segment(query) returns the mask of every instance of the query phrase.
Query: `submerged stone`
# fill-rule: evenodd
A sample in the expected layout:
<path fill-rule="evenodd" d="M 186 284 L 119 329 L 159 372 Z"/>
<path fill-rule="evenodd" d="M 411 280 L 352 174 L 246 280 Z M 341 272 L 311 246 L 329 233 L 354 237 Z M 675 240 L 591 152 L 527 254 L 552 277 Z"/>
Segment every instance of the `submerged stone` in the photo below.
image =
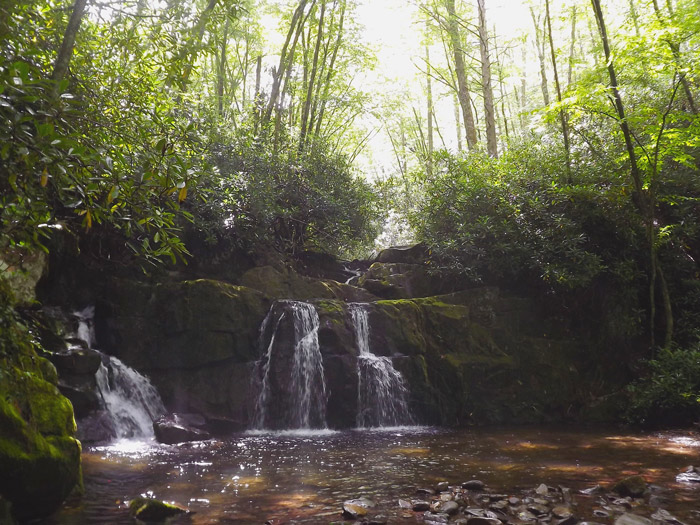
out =
<path fill-rule="evenodd" d="M 629 513 L 625 513 L 620 516 L 615 520 L 614 525 L 652 525 L 652 520 L 638 515 Z"/>
<path fill-rule="evenodd" d="M 622 496 L 640 497 L 643 496 L 647 488 L 647 484 L 645 480 L 642 476 L 636 475 L 638 476 L 630 476 L 619 481 L 613 486 L 612 491 Z"/>
<path fill-rule="evenodd" d="M 191 441 L 200 441 L 210 439 L 211 435 L 207 432 L 188 423 L 188 419 L 177 414 L 170 414 L 159 417 L 153 424 L 153 427 L 156 439 L 161 443 L 168 444 L 173 444 Z"/>
<path fill-rule="evenodd" d="M 189 513 L 186 509 L 173 504 L 147 498 L 139 497 L 130 501 L 129 506 L 131 514 L 138 520 L 146 522 L 164 522 L 169 518 L 177 515 Z"/>
<path fill-rule="evenodd" d="M 468 490 L 479 491 L 484 490 L 485 486 L 484 482 L 475 479 L 463 483 L 461 487 Z"/>

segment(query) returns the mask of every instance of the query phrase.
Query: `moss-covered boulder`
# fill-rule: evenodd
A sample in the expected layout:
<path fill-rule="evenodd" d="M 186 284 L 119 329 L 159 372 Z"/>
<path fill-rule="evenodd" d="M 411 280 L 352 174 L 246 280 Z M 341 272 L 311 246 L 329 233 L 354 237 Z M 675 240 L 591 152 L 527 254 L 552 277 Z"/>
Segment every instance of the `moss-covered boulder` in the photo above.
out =
<path fill-rule="evenodd" d="M 140 497 L 134 499 L 129 502 L 129 506 L 130 512 L 134 518 L 141 522 L 145 522 L 158 523 L 163 522 L 175 516 L 188 513 L 188 510 L 172 503 L 168 503 L 153 499 Z"/>
<path fill-rule="evenodd" d="M 300 275 L 289 269 L 279 269 L 272 266 L 264 266 L 251 269 L 242 276 L 241 285 L 257 290 L 271 300 L 287 299 L 304 301 L 314 299 L 335 299 L 344 301 L 357 302 L 370 301 L 377 298 L 366 290 L 328 279 L 316 279 Z"/>
<path fill-rule="evenodd" d="M 72 491 L 81 486 L 80 444 L 74 437 L 76 429 L 71 403 L 58 391 L 56 370 L 52 364 L 37 354 L 32 338 L 27 329 L 11 309 L 12 297 L 4 282 L 0 279 L 0 471 L 0 499 L 10 502 L 13 516 L 20 521 L 42 518 L 54 511 Z"/>
<path fill-rule="evenodd" d="M 250 363 L 257 358 L 258 330 L 270 307 L 270 301 L 261 293 L 250 288 L 209 280 L 182 281 L 152 285 L 133 281 L 118 280 L 113 282 L 96 307 L 98 345 L 108 353 L 118 357 L 130 366 L 148 375 L 171 410 L 179 412 L 199 412 L 209 417 L 230 420 L 232 427 L 245 426 L 249 404 Z"/>

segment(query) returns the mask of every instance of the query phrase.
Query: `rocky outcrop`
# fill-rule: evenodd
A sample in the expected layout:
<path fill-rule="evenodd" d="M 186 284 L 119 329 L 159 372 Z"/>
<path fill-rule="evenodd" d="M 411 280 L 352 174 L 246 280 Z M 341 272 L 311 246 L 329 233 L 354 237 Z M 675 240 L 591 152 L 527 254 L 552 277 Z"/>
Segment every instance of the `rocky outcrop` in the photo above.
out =
<path fill-rule="evenodd" d="M 0 473 L 0 518 L 10 510 L 15 519 L 22 521 L 42 518 L 54 511 L 74 489 L 81 487 L 80 444 L 74 437 L 76 429 L 71 403 L 57 389 L 57 371 L 49 361 L 38 355 L 33 338 L 12 309 L 13 298 L 4 280 L 0 278 Z"/>
<path fill-rule="evenodd" d="M 201 413 L 210 418 L 228 420 L 232 427 L 242 427 L 246 425 L 249 402 L 250 363 L 256 359 L 258 328 L 269 308 L 270 301 L 258 291 L 217 281 L 196 280 L 150 286 L 132 281 L 114 281 L 107 295 L 96 305 L 96 321 L 99 347 L 150 377 L 168 407 L 173 411 Z"/>
<path fill-rule="evenodd" d="M 154 433 L 156 438 L 160 443 L 169 444 L 173 444 L 192 441 L 198 441 L 210 439 L 211 435 L 201 427 L 207 426 L 204 417 L 193 414 L 169 414 L 160 417 L 153 423 Z"/>

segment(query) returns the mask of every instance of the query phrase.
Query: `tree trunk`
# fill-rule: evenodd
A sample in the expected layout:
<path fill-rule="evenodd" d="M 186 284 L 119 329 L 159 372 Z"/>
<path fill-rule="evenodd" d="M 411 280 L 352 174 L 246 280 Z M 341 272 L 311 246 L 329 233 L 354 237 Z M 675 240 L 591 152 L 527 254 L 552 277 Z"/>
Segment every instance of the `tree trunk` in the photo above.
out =
<path fill-rule="evenodd" d="M 445 0 L 445 5 L 448 12 L 448 31 L 451 41 L 453 50 L 458 87 L 457 92 L 462 111 L 466 134 L 467 145 L 469 150 L 475 149 L 477 142 L 477 137 L 474 117 L 471 106 L 464 59 L 464 54 L 459 33 L 455 4 L 455 0 Z"/>
<path fill-rule="evenodd" d="M 454 115 L 456 127 L 457 147 L 457 151 L 461 153 L 463 151 L 462 136 L 462 128 L 460 118 L 460 111 L 461 111 L 458 96 L 456 90 L 454 93 Z"/>
<path fill-rule="evenodd" d="M 560 104 L 559 112 L 562 130 L 564 144 L 567 173 L 567 181 L 570 185 L 572 182 L 570 155 L 569 133 L 567 116 L 564 110 L 561 106 L 562 102 L 561 86 L 559 81 L 555 50 L 553 40 L 550 9 L 550 0 L 545 0 L 546 16 L 547 29 L 553 68 L 558 103 Z"/>
<path fill-rule="evenodd" d="M 338 27 L 338 34 L 334 46 L 324 85 L 323 93 L 321 97 L 320 106 L 318 116 L 315 121 L 315 138 L 319 137 L 324 116 L 328 97 L 330 92 L 330 88 L 333 77 L 335 73 L 335 64 L 339 50 L 343 40 L 343 32 L 346 8 L 346 4 L 344 0 L 341 5 L 341 14 Z"/>
<path fill-rule="evenodd" d="M 270 96 L 264 118 L 268 122 L 270 119 L 274 108 L 280 95 L 281 82 L 284 75 L 288 59 L 288 48 L 293 35 L 295 35 L 303 13 L 308 0 L 300 0 L 298 5 L 293 14 L 290 25 L 280 56 L 279 64 L 273 75 L 273 83 Z M 293 49 L 291 53 L 293 56 Z"/>
<path fill-rule="evenodd" d="M 316 77 L 318 69 L 318 62 L 321 45 L 323 41 L 324 22 L 326 7 L 326 1 L 322 0 L 318 24 L 316 43 L 314 49 L 313 60 L 308 81 L 306 96 L 302 112 L 300 137 L 299 146 L 300 151 L 305 148 L 310 114 Z"/>
<path fill-rule="evenodd" d="M 630 7 L 629 13 L 634 25 L 636 37 L 640 37 L 640 32 L 639 19 L 634 0 L 629 0 L 629 9 Z"/>
<path fill-rule="evenodd" d="M 572 15 L 569 56 L 568 65 L 567 86 L 571 86 L 573 81 L 573 73 L 575 58 L 576 31 L 577 13 L 577 7 L 575 4 L 572 8 Z"/>
<path fill-rule="evenodd" d="M 429 68 L 430 60 L 429 46 L 426 39 L 425 47 L 426 73 L 427 114 L 427 162 L 426 164 L 428 176 L 432 176 L 432 158 L 434 150 L 433 112 L 433 105 L 432 82 Z M 426 26 L 428 25 L 426 20 Z"/>
<path fill-rule="evenodd" d="M 479 34 L 481 65 L 482 88 L 483 92 L 486 127 L 487 149 L 489 155 L 494 158 L 498 158 L 498 146 L 496 130 L 496 119 L 495 115 L 493 91 L 491 80 L 491 65 L 489 51 L 485 4 L 485 0 L 477 0 L 479 17 Z"/>
<path fill-rule="evenodd" d="M 194 37 L 190 42 L 186 43 L 179 57 L 186 61 L 181 80 L 182 85 L 186 85 L 194 67 L 194 62 L 203 38 L 208 20 L 218 1 L 219 0 L 210 0 L 201 14 L 196 24 L 193 28 L 193 33 Z M 187 50 L 188 46 L 191 50 Z"/>
<path fill-rule="evenodd" d="M 535 31 L 536 46 L 540 67 L 541 88 L 545 105 L 548 106 L 550 102 L 546 72 L 545 53 L 545 44 L 544 39 L 541 35 L 541 31 L 539 25 L 539 17 L 535 16 L 534 8 L 530 7 L 530 11 Z"/>
<path fill-rule="evenodd" d="M 692 114 L 697 115 L 698 111 L 690 84 L 685 76 L 681 76 L 681 82 L 688 105 Z M 675 65 L 677 69 L 682 69 L 682 60 L 680 52 L 680 45 L 669 38 L 664 38 L 664 39 L 672 53 Z M 665 24 L 666 20 L 659 7 L 657 0 L 653 0 L 653 5 L 656 16 L 660 23 Z M 668 4 L 668 9 L 671 17 L 674 12 L 672 5 Z"/>
<path fill-rule="evenodd" d="M 655 291 L 656 276 L 660 276 L 666 317 L 666 345 L 670 344 L 672 338 L 673 324 L 670 296 L 663 272 L 659 264 L 658 257 L 655 247 L 653 179 L 651 189 L 652 193 L 651 198 L 645 194 L 632 140 L 632 135 L 626 117 L 623 102 L 619 91 L 615 68 L 613 62 L 606 28 L 600 0 L 591 0 L 600 34 L 610 78 L 610 86 L 620 126 L 623 134 L 630 163 L 630 170 L 635 190 L 633 201 L 643 216 L 645 223 L 649 245 L 650 269 L 650 336 L 653 351 L 654 341 Z"/>
<path fill-rule="evenodd" d="M 58 86 L 65 77 L 68 71 L 70 62 L 74 49 L 76 39 L 86 7 L 87 0 L 76 0 L 66 29 L 64 33 L 61 45 L 55 61 L 51 77 L 55 84 L 55 90 L 58 91 Z"/>
<path fill-rule="evenodd" d="M 217 106 L 219 119 L 223 116 L 224 85 L 227 59 L 228 32 L 230 23 L 227 17 L 222 40 L 220 47 L 217 68 L 217 86 L 216 90 L 217 96 Z"/>

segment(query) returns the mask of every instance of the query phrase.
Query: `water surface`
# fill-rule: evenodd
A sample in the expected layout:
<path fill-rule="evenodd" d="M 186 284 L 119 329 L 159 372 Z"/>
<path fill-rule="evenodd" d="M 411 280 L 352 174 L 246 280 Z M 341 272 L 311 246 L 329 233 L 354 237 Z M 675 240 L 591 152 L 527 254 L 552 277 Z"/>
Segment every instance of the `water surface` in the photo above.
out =
<path fill-rule="evenodd" d="M 107 446 L 85 447 L 83 456 L 86 493 L 82 501 L 70 503 L 48 522 L 57 525 L 85 523 L 131 524 L 126 501 L 142 494 L 187 506 L 195 513 L 181 523 L 261 523 L 274 518 L 291 523 L 326 523 L 340 520 L 340 506 L 344 500 L 364 496 L 374 499 L 390 522 L 415 522 L 417 518 L 406 519 L 397 505 L 398 498 L 412 498 L 417 487 L 430 486 L 442 480 L 457 484 L 474 477 L 483 480 L 492 491 L 516 494 L 544 483 L 580 490 L 599 483 L 605 485 L 627 475 L 638 474 L 666 489 L 664 507 L 688 524 L 700 523 L 700 484 L 676 484 L 675 475 L 690 464 L 700 464 L 700 435 L 692 432 L 628 433 L 534 427 L 464 430 L 410 427 L 378 430 L 278 432 L 258 432 L 233 435 L 228 439 L 170 446 L 146 442 L 123 441 Z"/>

